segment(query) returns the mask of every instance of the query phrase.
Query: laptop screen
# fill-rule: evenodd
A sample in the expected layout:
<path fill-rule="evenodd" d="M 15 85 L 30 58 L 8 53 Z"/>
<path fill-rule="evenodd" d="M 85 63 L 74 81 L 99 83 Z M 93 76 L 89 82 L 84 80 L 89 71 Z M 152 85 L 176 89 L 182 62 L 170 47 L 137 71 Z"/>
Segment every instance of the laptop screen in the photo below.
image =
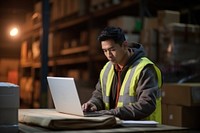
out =
<path fill-rule="evenodd" d="M 76 115 L 80 116 L 84 116 L 81 106 L 81 105 L 77 90 L 74 80 L 74 78 L 64 77 L 49 77 L 48 75 L 47 79 L 49 86 L 52 97 L 55 107 L 55 109 L 59 112 L 63 113 Z"/>

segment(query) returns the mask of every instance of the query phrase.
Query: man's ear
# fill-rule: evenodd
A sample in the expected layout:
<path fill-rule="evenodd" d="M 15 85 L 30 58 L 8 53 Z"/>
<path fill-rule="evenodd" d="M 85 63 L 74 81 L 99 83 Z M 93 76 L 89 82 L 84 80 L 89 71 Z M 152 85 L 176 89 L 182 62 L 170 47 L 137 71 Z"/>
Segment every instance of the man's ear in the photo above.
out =
<path fill-rule="evenodd" d="M 122 47 L 125 49 L 129 48 L 128 47 L 128 43 L 129 42 L 125 41 L 122 43 Z"/>

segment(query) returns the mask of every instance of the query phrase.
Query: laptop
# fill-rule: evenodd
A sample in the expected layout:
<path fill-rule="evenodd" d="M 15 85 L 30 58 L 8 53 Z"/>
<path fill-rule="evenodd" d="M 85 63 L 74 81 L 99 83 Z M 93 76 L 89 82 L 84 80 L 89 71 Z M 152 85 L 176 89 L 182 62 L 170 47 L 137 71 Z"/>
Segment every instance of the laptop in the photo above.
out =
<path fill-rule="evenodd" d="M 81 104 L 77 90 L 75 83 L 74 78 L 68 77 L 52 77 L 48 76 L 47 79 L 50 90 L 54 104 L 56 111 L 63 113 L 80 116 L 98 116 L 103 115 L 97 112 L 83 112 L 81 105 Z"/>

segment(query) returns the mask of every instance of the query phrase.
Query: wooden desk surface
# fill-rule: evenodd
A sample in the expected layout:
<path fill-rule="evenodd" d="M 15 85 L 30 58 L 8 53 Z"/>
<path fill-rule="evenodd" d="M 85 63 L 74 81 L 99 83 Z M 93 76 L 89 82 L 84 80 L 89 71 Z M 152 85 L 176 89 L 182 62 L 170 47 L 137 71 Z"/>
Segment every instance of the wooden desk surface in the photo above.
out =
<path fill-rule="evenodd" d="M 98 133 L 115 132 L 113 133 L 124 132 L 122 133 L 126 132 L 141 133 L 151 132 L 152 133 L 185 133 L 189 133 L 189 129 L 180 127 L 177 127 L 165 125 L 159 125 L 156 127 L 119 127 L 108 129 L 94 129 L 88 130 L 90 129 L 84 130 L 65 130 L 59 131 L 51 130 L 44 128 L 36 126 L 32 126 L 24 124 L 19 123 L 19 133 L 50 133 L 48 132 L 55 133 L 77 133 L 75 132 L 84 133 L 92 133 L 96 132 Z"/>

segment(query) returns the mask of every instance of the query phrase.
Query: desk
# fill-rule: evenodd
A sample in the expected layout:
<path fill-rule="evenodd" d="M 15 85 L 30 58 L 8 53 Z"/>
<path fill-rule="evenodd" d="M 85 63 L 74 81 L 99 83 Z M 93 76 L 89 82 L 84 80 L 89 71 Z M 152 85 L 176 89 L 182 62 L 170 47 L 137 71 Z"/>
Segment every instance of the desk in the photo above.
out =
<path fill-rule="evenodd" d="M 90 129 L 80 130 L 64 130 L 60 131 L 50 130 L 45 128 L 34 126 L 32 126 L 24 124 L 19 123 L 19 133 L 51 133 L 78 133 L 76 132 L 83 133 L 95 133 L 93 132 L 101 133 L 112 132 L 117 133 L 122 132 L 120 133 L 124 132 L 141 133 L 148 133 L 146 132 L 155 133 L 189 133 L 189 129 L 180 127 L 177 127 L 165 125 L 159 125 L 156 127 L 117 127 L 109 129 L 94 129 L 88 130 Z"/>

